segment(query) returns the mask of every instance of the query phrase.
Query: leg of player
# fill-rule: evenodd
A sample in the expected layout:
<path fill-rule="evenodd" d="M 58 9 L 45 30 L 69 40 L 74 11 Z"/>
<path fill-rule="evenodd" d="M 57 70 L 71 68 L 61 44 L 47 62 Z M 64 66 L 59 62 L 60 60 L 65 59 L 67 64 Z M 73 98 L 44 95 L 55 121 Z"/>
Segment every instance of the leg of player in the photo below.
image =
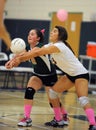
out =
<path fill-rule="evenodd" d="M 34 98 L 35 92 L 41 88 L 42 86 L 42 82 L 38 77 L 34 76 L 32 76 L 29 80 L 25 93 L 24 102 L 24 118 L 20 120 L 20 123 L 19 121 L 18 126 L 25 126 L 25 127 L 27 126 L 31 126 L 32 125 L 32 121 L 30 117 L 33 104 L 33 100 Z"/>
<path fill-rule="evenodd" d="M 11 43 L 11 39 L 9 33 L 7 31 L 3 21 L 3 16 L 5 4 L 6 0 L 0 0 L 0 38 L 4 41 L 8 48 L 10 48 Z"/>
<path fill-rule="evenodd" d="M 81 105 L 83 107 L 89 122 L 89 130 L 96 130 L 96 124 L 94 111 L 90 104 L 89 100 L 88 99 L 88 80 L 87 80 L 83 78 L 76 79 L 74 84 L 66 77 L 68 76 L 65 76 L 63 77 L 52 87 L 54 91 L 58 92 L 62 92 L 66 90 L 67 90 L 74 85 L 75 85 L 77 96 L 78 94 L 78 98 Z"/>
<path fill-rule="evenodd" d="M 49 122 L 46 122 L 45 125 L 47 126 L 51 126 L 58 127 L 56 126 L 61 127 L 65 125 L 68 125 L 69 121 L 68 123 L 68 115 L 65 109 L 62 105 L 59 98 L 57 93 L 52 90 L 51 87 L 46 87 L 47 95 L 48 95 L 49 103 L 52 109 L 53 109 L 54 115 L 55 116 L 53 120 Z M 51 92 L 51 97 L 50 95 Z"/>
<path fill-rule="evenodd" d="M 76 79 L 75 83 L 77 95 L 78 95 L 79 102 L 82 107 L 83 107 L 86 114 L 87 118 L 89 122 L 89 130 L 96 130 L 96 124 L 94 111 L 92 107 L 91 106 L 90 102 L 88 98 L 88 81 L 86 79 L 80 78 L 81 79 Z"/>

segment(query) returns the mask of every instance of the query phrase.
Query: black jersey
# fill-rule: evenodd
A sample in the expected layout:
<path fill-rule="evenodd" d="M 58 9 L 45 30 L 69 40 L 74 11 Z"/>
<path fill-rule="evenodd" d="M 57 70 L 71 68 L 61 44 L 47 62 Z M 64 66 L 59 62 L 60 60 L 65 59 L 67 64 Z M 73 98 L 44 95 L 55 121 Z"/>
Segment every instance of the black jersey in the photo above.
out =
<path fill-rule="evenodd" d="M 54 64 L 53 65 L 48 55 L 42 55 L 44 56 L 40 56 L 30 59 L 30 60 L 32 63 L 33 70 L 34 72 L 32 73 L 35 73 L 39 75 L 43 75 L 41 76 L 46 75 L 44 76 L 56 74 L 56 72 Z M 43 46 L 42 43 L 38 43 L 40 44 L 36 45 L 36 47 L 42 47 Z"/>

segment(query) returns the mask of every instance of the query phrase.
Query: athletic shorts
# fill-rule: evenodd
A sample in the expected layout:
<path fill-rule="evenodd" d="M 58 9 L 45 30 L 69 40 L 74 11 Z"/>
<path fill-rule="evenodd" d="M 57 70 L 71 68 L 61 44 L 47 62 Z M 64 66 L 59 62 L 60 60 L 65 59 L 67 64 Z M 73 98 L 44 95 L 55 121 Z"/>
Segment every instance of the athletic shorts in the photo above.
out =
<path fill-rule="evenodd" d="M 67 74 L 66 74 L 69 80 L 71 80 L 74 84 L 75 82 L 75 80 L 81 78 L 83 78 L 89 81 L 89 73 L 85 73 L 87 74 L 82 74 L 75 76 L 71 76 Z"/>
<path fill-rule="evenodd" d="M 42 76 L 34 73 L 33 74 L 32 76 L 36 76 L 41 79 L 41 80 L 43 84 L 43 85 L 48 86 L 52 86 L 57 82 L 58 78 L 57 79 L 57 74 L 50 75 L 46 76 Z"/>

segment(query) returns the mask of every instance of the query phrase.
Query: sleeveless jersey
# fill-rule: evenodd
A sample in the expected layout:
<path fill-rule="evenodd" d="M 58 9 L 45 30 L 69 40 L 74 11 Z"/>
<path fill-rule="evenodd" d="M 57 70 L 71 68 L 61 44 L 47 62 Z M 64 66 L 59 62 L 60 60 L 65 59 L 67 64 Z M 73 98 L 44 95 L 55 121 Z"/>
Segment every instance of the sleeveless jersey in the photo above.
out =
<path fill-rule="evenodd" d="M 54 65 L 51 61 L 49 57 L 49 55 L 42 55 L 44 56 L 39 56 L 29 60 L 32 62 L 33 72 L 34 73 L 38 75 L 45 76 L 56 74 L 56 70 Z M 39 43 L 35 46 L 37 47 L 41 47 L 44 45 L 41 43 Z"/>

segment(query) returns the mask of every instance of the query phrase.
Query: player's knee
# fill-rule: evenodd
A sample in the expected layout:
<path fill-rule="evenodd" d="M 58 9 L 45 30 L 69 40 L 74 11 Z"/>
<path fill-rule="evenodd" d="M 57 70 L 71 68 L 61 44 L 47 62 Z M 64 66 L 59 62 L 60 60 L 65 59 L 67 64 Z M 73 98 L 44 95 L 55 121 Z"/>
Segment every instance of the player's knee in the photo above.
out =
<path fill-rule="evenodd" d="M 79 102 L 82 107 L 83 107 L 89 103 L 89 101 L 88 97 L 84 96 L 80 97 L 79 98 Z"/>
<path fill-rule="evenodd" d="M 29 81 L 31 82 L 37 79 L 37 77 L 35 76 L 31 76 L 33 77 L 30 77 Z"/>
<path fill-rule="evenodd" d="M 31 101 L 34 97 L 35 92 L 36 92 L 34 88 L 30 87 L 27 87 L 25 93 L 25 99 L 30 99 Z"/>
<path fill-rule="evenodd" d="M 57 92 L 53 91 L 55 90 L 49 89 L 49 96 L 51 99 L 55 99 L 59 97 L 58 96 Z"/>

